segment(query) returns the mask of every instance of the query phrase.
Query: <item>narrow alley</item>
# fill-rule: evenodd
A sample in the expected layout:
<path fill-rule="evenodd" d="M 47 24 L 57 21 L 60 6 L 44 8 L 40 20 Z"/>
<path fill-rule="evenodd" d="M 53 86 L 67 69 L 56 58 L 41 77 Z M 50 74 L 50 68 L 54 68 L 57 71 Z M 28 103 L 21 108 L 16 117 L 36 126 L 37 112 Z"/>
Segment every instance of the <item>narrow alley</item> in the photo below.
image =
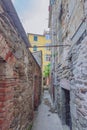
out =
<path fill-rule="evenodd" d="M 68 130 L 70 129 L 66 126 L 62 126 L 61 122 L 58 116 L 57 112 L 54 108 L 50 95 L 48 91 L 49 90 L 45 90 L 43 96 L 42 102 L 38 109 L 35 113 L 35 117 L 33 125 L 32 130 Z"/>
<path fill-rule="evenodd" d="M 55 110 L 53 110 L 53 106 L 51 101 L 50 96 L 47 90 L 46 92 L 45 90 L 42 102 L 38 109 L 37 113 L 36 111 L 36 116 L 34 122 L 32 130 L 63 130 L 62 127 L 60 119 L 59 119 L 57 114 Z"/>
<path fill-rule="evenodd" d="M 87 0 L 24 0 L 0 0 L 0 130 L 87 130 Z"/>

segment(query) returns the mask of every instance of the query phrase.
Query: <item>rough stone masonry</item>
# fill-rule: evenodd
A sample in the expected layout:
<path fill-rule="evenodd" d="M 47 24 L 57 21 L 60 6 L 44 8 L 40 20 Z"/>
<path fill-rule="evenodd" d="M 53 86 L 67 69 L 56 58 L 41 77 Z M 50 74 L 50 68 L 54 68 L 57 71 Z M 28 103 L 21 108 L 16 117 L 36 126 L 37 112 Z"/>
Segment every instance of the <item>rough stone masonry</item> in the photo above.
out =
<path fill-rule="evenodd" d="M 29 51 L 28 47 L 26 43 L 26 38 L 22 26 L 20 22 L 13 6 L 10 0 L 0 0 L 0 130 L 27 130 L 33 118 L 33 112 L 36 107 L 38 107 L 39 103 L 40 103 L 41 87 L 41 69 L 37 62 L 35 60 L 31 53 Z M 16 24 L 17 21 L 19 25 L 21 25 L 17 28 Z M 12 18 L 12 10 L 14 15 Z M 35 82 L 35 80 L 37 77 L 37 82 Z M 20 29 L 21 31 L 22 34 L 20 34 Z"/>
<path fill-rule="evenodd" d="M 65 124 L 69 126 L 71 130 L 87 130 L 87 0 L 50 0 L 50 15 L 49 25 L 51 28 L 51 33 L 52 43 L 55 45 L 63 45 L 67 46 L 66 47 L 62 47 L 54 48 L 52 50 L 52 73 L 54 80 L 54 82 L 52 86 L 55 90 L 54 96 L 57 110 L 60 117 L 63 125 L 65 125 Z M 70 46 L 68 46 L 65 45 L 69 45 Z"/>

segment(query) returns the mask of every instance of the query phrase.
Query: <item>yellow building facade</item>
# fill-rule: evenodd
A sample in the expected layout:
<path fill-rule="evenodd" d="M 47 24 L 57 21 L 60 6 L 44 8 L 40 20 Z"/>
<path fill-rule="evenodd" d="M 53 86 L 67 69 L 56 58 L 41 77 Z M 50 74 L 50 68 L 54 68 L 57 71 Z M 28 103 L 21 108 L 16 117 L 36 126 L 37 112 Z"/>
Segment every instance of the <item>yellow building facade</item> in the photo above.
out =
<path fill-rule="evenodd" d="M 45 66 L 46 66 L 50 63 L 51 57 L 51 48 L 49 47 L 51 44 L 50 36 L 48 32 L 47 32 L 42 35 L 38 34 L 34 34 L 28 33 L 28 38 L 32 48 L 30 48 L 30 50 L 32 53 L 36 51 L 42 51 L 42 69 L 44 72 Z"/>

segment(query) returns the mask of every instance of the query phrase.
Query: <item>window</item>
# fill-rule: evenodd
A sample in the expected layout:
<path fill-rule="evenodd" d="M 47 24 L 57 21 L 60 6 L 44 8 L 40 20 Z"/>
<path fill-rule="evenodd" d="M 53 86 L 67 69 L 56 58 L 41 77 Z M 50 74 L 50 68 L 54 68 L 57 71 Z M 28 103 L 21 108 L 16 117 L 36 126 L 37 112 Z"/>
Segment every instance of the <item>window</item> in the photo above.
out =
<path fill-rule="evenodd" d="M 53 5 L 55 1 L 56 0 L 50 0 L 50 5 Z"/>
<path fill-rule="evenodd" d="M 45 60 L 47 61 L 51 61 L 51 55 L 47 54 L 45 56 Z"/>
<path fill-rule="evenodd" d="M 38 36 L 34 36 L 34 41 L 38 41 Z"/>
<path fill-rule="evenodd" d="M 46 40 L 50 40 L 50 35 L 48 34 L 45 35 Z"/>
<path fill-rule="evenodd" d="M 33 51 L 37 51 L 37 47 L 36 44 L 33 48 Z"/>

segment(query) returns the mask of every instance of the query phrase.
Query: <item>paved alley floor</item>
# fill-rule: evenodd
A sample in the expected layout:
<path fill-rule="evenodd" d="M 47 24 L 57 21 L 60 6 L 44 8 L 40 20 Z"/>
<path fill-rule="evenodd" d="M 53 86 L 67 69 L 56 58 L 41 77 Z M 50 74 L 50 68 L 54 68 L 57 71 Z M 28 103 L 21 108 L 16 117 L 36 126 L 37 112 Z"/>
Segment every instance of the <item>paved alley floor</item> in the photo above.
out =
<path fill-rule="evenodd" d="M 33 130 L 63 130 L 60 119 L 58 117 L 57 113 L 53 110 L 50 96 L 48 92 L 49 91 L 45 91 L 44 93 L 43 100 L 41 104 L 38 109 L 38 110 L 35 115 L 34 123 L 32 129 Z"/>

